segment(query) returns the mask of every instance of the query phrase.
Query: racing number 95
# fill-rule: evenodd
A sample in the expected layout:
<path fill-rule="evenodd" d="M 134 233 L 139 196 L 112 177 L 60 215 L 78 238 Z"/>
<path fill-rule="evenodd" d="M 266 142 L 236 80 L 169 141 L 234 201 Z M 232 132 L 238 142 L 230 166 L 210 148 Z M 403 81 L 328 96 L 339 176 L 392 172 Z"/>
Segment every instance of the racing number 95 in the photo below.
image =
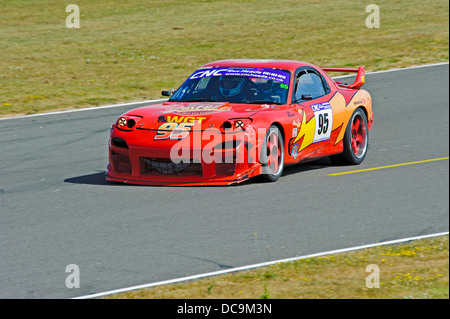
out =
<path fill-rule="evenodd" d="M 188 136 L 191 130 L 191 127 L 196 123 L 164 123 L 159 127 L 157 131 L 157 135 L 154 138 L 154 140 L 163 140 L 167 139 L 174 140 L 181 140 Z"/>
<path fill-rule="evenodd" d="M 318 128 L 319 126 L 317 134 L 318 132 L 319 136 L 320 134 L 324 134 L 327 132 L 328 128 L 329 121 L 328 120 L 328 113 L 320 113 L 318 117 Z"/>

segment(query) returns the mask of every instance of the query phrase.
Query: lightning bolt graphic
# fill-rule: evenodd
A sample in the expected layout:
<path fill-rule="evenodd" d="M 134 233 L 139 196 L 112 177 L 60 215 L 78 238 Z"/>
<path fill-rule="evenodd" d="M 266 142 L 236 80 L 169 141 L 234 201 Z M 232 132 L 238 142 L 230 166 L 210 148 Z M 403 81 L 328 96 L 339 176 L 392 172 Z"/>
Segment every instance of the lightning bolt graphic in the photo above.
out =
<path fill-rule="evenodd" d="M 294 144 L 298 141 L 303 137 L 302 143 L 299 148 L 299 152 L 310 145 L 311 145 L 314 139 L 315 127 L 315 119 L 314 115 L 307 123 L 306 120 L 306 114 L 304 110 L 302 110 L 302 121 L 301 125 L 300 130 L 298 134 L 293 143 Z"/>

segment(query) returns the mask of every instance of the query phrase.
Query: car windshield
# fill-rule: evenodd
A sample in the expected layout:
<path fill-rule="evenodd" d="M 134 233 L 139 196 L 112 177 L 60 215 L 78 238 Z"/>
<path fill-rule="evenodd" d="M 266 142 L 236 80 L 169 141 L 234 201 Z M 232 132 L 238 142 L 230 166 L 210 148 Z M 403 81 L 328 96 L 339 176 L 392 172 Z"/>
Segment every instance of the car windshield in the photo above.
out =
<path fill-rule="evenodd" d="M 215 67 L 217 68 L 202 69 L 195 71 L 182 85 L 174 94 L 169 101 L 187 102 L 195 102 L 199 101 L 261 104 L 286 104 L 290 80 L 290 73 L 286 70 L 263 68 L 235 67 Z"/>

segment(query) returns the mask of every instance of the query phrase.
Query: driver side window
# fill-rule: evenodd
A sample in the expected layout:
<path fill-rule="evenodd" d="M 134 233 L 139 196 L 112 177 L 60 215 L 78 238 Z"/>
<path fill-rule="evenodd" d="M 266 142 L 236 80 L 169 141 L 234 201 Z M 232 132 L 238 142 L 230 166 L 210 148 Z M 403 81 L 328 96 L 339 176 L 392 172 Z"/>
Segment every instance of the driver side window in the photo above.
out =
<path fill-rule="evenodd" d="M 296 84 L 296 89 L 295 100 L 308 100 L 315 99 L 322 96 L 326 94 L 326 91 L 321 78 L 318 74 L 315 73 L 310 70 L 302 70 L 297 76 L 295 86 Z"/>

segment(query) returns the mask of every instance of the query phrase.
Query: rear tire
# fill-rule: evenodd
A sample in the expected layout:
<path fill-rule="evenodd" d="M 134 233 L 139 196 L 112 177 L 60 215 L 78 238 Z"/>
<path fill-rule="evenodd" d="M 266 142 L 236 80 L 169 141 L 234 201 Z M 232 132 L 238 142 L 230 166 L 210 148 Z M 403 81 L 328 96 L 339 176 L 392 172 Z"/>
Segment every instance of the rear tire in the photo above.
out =
<path fill-rule="evenodd" d="M 284 140 L 282 135 L 280 131 L 276 125 L 272 125 L 266 135 L 261 151 L 260 163 L 262 164 L 262 169 L 263 171 L 261 176 L 264 181 L 269 182 L 274 182 L 279 179 L 283 172 L 284 166 Z"/>
<path fill-rule="evenodd" d="M 342 164 L 359 165 L 364 159 L 367 153 L 369 133 L 368 129 L 367 118 L 364 112 L 361 108 L 357 108 L 354 112 L 347 126 L 343 141 L 344 145 L 344 149 L 343 153 L 331 156 L 330 155 L 331 162 L 338 164 Z"/>

